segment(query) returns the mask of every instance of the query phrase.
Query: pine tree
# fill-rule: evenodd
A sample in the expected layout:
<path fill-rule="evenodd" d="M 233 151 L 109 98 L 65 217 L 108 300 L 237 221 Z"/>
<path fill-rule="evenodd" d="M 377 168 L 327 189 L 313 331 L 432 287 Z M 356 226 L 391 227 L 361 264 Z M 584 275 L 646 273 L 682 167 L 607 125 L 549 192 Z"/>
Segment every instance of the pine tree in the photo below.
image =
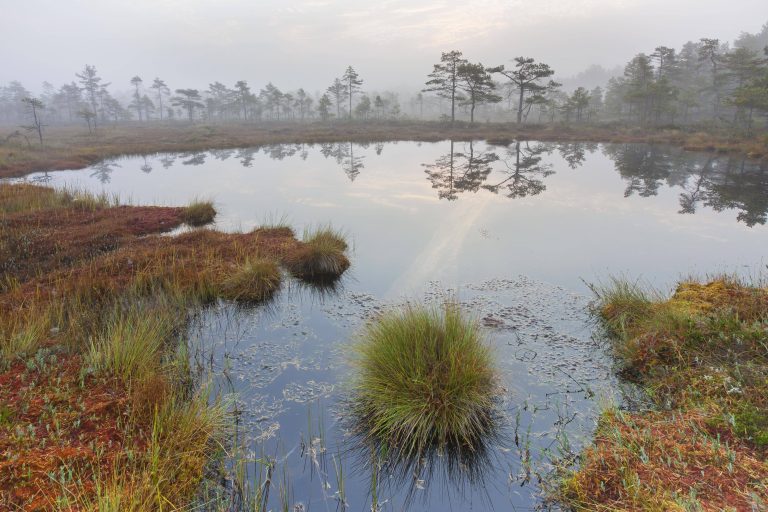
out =
<path fill-rule="evenodd" d="M 462 52 L 454 50 L 441 55 L 441 63 L 434 65 L 432 73 L 428 75 L 429 79 L 426 83 L 427 87 L 421 92 L 436 92 L 438 96 L 449 99 L 451 103 L 451 122 L 455 122 L 455 105 L 458 98 L 459 84 L 459 67 L 468 62 L 462 58 Z"/>

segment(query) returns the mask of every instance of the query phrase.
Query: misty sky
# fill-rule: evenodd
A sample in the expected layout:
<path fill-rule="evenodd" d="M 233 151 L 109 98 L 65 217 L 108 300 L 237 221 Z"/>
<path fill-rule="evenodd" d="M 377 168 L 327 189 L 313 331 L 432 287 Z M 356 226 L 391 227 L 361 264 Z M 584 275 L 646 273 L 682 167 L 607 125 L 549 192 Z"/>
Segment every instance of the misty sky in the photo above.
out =
<path fill-rule="evenodd" d="M 46 78 L 57 86 L 72 79 L 85 63 L 94 64 L 106 81 L 113 82 L 113 90 L 128 90 L 130 78 L 137 74 L 148 81 L 159 75 L 171 88 L 188 87 L 206 88 L 215 79 L 230 85 L 243 78 L 257 89 L 270 80 L 285 91 L 303 86 L 311 92 L 323 89 L 351 63 L 365 80 L 365 90 L 419 88 L 443 50 L 460 49 L 471 60 L 490 65 L 505 63 L 517 55 L 532 56 L 552 65 L 560 77 L 572 75 L 595 63 L 608 68 L 623 64 L 635 54 L 661 44 L 678 47 L 686 41 L 708 36 L 732 41 L 742 31 L 757 32 L 768 19 L 768 0 L 489 0 L 461 2 L 438 0 L 384 0 L 376 2 L 357 0 L 130 0 L 0 0 L 0 84 L 16 78 L 35 91 Z"/>

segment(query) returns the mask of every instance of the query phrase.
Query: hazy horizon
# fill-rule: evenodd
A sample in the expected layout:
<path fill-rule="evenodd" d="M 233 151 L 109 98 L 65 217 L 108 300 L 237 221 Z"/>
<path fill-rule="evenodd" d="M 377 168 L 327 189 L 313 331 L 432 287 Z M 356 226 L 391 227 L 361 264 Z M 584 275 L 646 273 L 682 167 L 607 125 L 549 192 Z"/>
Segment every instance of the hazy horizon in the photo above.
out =
<path fill-rule="evenodd" d="M 687 41 L 709 36 L 731 42 L 743 32 L 758 32 L 768 18 L 768 6 L 761 0 L 739 0 L 738 5 L 721 0 L 663 2 L 659 0 L 544 0 L 534 7 L 523 1 L 485 0 L 460 4 L 435 0 L 410 1 L 392 0 L 371 4 L 346 0 L 305 0 L 283 3 L 271 0 L 256 2 L 238 0 L 222 3 L 200 0 L 136 0 L 132 2 L 80 0 L 65 3 L 43 0 L 4 3 L 1 27 L 3 42 L 0 51 L 4 65 L 0 84 L 16 79 L 36 91 L 45 79 L 57 86 L 72 81 L 86 63 L 96 66 L 101 76 L 117 91 L 130 90 L 129 78 L 139 74 L 146 82 L 161 76 L 171 88 L 190 87 L 204 89 L 215 80 L 229 85 L 244 79 L 257 88 L 271 81 L 285 91 L 303 87 L 311 92 L 324 90 L 349 65 L 354 65 L 370 90 L 418 89 L 442 52 L 459 48 L 468 59 L 488 65 L 506 64 L 517 55 L 531 56 L 552 65 L 558 77 L 570 77 L 596 64 L 608 70 L 622 65 L 638 52 L 649 52 L 659 45 L 679 47 Z"/>

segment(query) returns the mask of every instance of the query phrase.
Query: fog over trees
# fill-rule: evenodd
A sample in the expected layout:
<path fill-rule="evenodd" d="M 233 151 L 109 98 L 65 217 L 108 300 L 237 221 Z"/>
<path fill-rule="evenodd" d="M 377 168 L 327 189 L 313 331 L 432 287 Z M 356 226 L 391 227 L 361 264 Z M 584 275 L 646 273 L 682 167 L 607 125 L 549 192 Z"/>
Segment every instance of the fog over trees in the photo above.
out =
<path fill-rule="evenodd" d="M 475 122 L 558 123 L 572 124 L 616 122 L 641 126 L 719 126 L 748 134 L 768 123 L 768 22 L 759 33 L 744 33 L 732 43 L 707 36 L 677 48 L 660 45 L 634 55 L 620 73 L 595 86 L 594 78 L 603 72 L 598 67 L 568 80 L 569 87 L 557 80 L 557 70 L 533 56 L 511 56 L 508 62 L 488 66 L 468 59 L 459 49 L 446 49 L 431 70 L 424 69 L 423 87 L 406 95 L 376 88 L 350 64 L 329 80 L 326 90 L 309 93 L 308 89 L 284 90 L 270 80 L 259 87 L 245 79 L 229 84 L 214 80 L 203 90 L 181 84 L 168 85 L 163 77 L 145 77 L 138 73 L 121 85 L 101 76 L 96 64 L 89 63 L 71 73 L 74 80 L 56 85 L 49 82 L 30 87 L 15 79 L 0 86 L 0 124 L 24 127 L 43 143 L 45 125 L 81 123 L 90 130 L 116 123 L 198 122 L 217 123 L 231 122 L 250 123 L 327 121 L 375 121 L 405 119 Z"/>

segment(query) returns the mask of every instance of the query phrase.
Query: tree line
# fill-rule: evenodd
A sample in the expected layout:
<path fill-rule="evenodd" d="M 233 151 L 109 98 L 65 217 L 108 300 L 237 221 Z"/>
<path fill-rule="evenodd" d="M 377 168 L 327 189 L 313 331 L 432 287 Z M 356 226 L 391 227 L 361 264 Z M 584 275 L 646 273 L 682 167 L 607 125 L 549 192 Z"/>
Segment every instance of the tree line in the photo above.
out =
<path fill-rule="evenodd" d="M 129 80 L 130 95 L 117 99 L 109 90 L 114 85 L 102 79 L 94 65 L 85 65 L 72 82 L 56 87 L 46 81 L 39 96 L 31 93 L 17 80 L 0 87 L 0 124 L 23 124 L 42 143 L 46 124 L 83 122 L 91 132 L 101 125 L 128 122 L 173 122 L 178 121 L 237 122 L 363 120 L 410 118 L 476 121 L 480 113 L 486 121 L 514 121 L 518 123 L 582 123 L 617 122 L 642 126 L 712 125 L 750 133 L 768 124 L 768 22 L 758 34 L 742 34 L 733 45 L 706 37 L 677 49 L 659 45 L 651 52 L 638 54 L 627 63 L 621 76 L 611 78 L 605 86 L 588 90 L 581 86 L 567 92 L 554 78 L 555 70 L 548 64 L 522 55 L 511 60 L 511 64 L 488 66 L 465 59 L 460 50 L 445 51 L 426 77 L 423 88 L 410 98 L 405 112 L 395 92 L 365 92 L 363 79 L 351 65 L 323 91 L 312 94 L 303 89 L 283 91 L 270 82 L 257 91 L 244 79 L 230 86 L 216 80 L 205 89 L 185 88 L 171 89 L 163 79 L 144 80 L 139 74 Z"/>

